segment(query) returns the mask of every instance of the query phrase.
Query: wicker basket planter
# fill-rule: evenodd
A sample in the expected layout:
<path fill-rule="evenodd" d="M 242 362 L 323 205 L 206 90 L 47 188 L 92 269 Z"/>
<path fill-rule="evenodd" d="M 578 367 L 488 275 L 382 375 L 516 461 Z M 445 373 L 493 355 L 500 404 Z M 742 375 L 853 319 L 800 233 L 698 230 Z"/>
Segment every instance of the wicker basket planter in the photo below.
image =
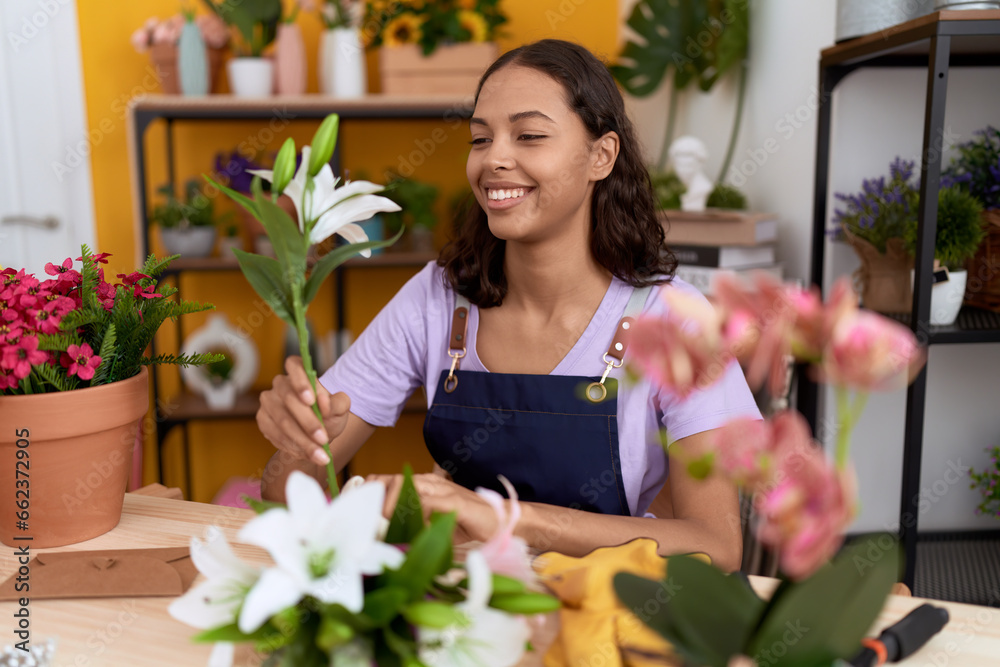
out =
<path fill-rule="evenodd" d="M 498 56 L 498 46 L 491 42 L 477 43 L 463 43 L 440 46 L 429 56 L 423 56 L 419 46 L 411 44 L 379 48 L 379 67 L 382 92 L 388 94 L 415 95 L 434 94 L 457 94 L 472 95 L 482 74 Z"/>
<path fill-rule="evenodd" d="M 873 245 L 844 229 L 844 237 L 861 259 L 861 266 L 855 273 L 855 281 L 860 287 L 863 306 L 871 310 L 884 313 L 909 313 L 912 309 L 912 291 L 911 272 L 914 267 L 913 258 L 905 251 L 901 237 L 888 239 L 886 254 L 879 253 Z"/>
<path fill-rule="evenodd" d="M 1000 312 L 1000 209 L 989 209 L 982 212 L 983 224 L 987 231 L 986 236 L 975 256 L 966 263 L 968 274 L 964 303 L 972 306 Z"/>

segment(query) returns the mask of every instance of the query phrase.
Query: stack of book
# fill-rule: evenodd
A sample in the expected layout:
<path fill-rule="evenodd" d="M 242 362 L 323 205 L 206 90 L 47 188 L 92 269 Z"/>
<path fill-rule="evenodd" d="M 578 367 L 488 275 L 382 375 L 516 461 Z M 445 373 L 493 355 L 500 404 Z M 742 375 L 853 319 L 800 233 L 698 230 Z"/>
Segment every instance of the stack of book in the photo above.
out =
<path fill-rule="evenodd" d="M 712 294 L 714 281 L 719 274 L 726 273 L 749 278 L 754 272 L 763 271 L 782 280 L 783 276 L 782 265 L 777 262 L 775 247 L 779 222 L 774 214 L 710 209 L 704 212 L 661 211 L 660 215 L 666 232 L 666 244 L 678 260 L 677 277 L 691 284 L 708 296 Z"/>

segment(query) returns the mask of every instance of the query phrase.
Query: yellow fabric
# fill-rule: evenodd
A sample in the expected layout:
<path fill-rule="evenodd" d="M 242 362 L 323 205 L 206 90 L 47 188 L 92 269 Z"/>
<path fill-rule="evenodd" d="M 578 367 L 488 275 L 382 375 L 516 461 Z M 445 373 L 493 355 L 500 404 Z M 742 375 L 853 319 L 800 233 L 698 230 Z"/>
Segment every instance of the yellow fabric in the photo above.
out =
<path fill-rule="evenodd" d="M 666 575 L 667 559 L 657 554 L 657 541 L 646 538 L 640 538 L 619 546 L 600 548 L 581 558 L 572 557 L 554 552 L 543 553 L 536 560 L 536 567 L 543 582 L 563 603 L 559 616 L 559 633 L 544 658 L 545 667 L 577 667 L 600 664 L 604 667 L 643 667 L 673 663 L 674 655 L 669 643 L 646 625 L 619 601 L 613 587 L 613 576 L 619 572 L 628 572 L 651 579 L 663 579 Z M 653 599 L 650 606 L 659 604 Z M 698 553 L 708 562 L 708 557 Z"/>

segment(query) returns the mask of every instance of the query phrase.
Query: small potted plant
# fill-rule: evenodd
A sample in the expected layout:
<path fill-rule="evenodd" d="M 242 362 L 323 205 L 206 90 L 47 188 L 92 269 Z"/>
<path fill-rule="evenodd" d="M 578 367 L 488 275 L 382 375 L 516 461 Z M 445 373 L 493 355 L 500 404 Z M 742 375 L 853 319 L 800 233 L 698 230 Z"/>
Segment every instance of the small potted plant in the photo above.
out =
<path fill-rule="evenodd" d="M 243 240 L 240 234 L 240 230 L 239 225 L 232 223 L 227 223 L 224 229 L 224 236 L 219 239 L 218 246 L 219 256 L 225 260 L 236 261 L 232 249 L 243 249 Z"/>
<path fill-rule="evenodd" d="M 977 514 L 1000 518 L 1000 447 L 995 446 L 985 451 L 990 455 L 992 467 L 984 467 L 981 472 L 977 472 L 970 466 L 969 475 L 971 479 L 970 489 L 978 489 L 981 495 L 981 499 L 976 511 Z"/>
<path fill-rule="evenodd" d="M 967 284 L 967 274 L 965 264 L 977 251 L 985 235 L 981 222 L 982 206 L 978 200 L 962 189 L 953 186 L 939 191 L 936 234 L 934 250 L 935 269 L 942 267 L 947 269 L 947 280 L 935 283 L 932 289 L 930 323 L 934 325 L 948 325 L 953 323 L 961 307 Z M 904 244 L 910 256 L 915 256 L 918 235 L 916 219 L 908 222 L 904 235 Z"/>
<path fill-rule="evenodd" d="M 234 57 L 227 62 L 227 72 L 231 90 L 237 97 L 269 97 L 273 90 L 273 61 L 263 53 L 275 40 L 282 13 L 281 0 L 202 0 L 206 6 L 234 30 L 235 38 L 233 42 Z"/>
<path fill-rule="evenodd" d="M 1000 311 L 1000 276 L 995 268 L 1000 262 L 1000 130 L 990 126 L 976 132 L 977 138 L 958 146 L 956 155 L 942 174 L 943 186 L 956 185 L 966 190 L 980 201 L 983 207 L 982 218 L 987 237 L 975 255 L 966 265 L 971 275 L 966 289 L 965 302 L 970 305 Z"/>
<path fill-rule="evenodd" d="M 149 53 L 151 62 L 157 73 L 157 78 L 164 93 L 177 94 L 181 92 L 180 79 L 178 71 L 178 45 L 185 23 L 185 16 L 181 13 L 166 19 L 150 18 L 132 34 L 130 41 L 137 53 Z M 209 92 L 213 92 L 217 86 L 224 53 L 229 42 L 229 35 L 225 24 L 216 15 L 201 15 L 193 18 L 205 44 L 208 60 Z"/>
<path fill-rule="evenodd" d="M 438 220 L 434 208 L 440 189 L 432 184 L 400 176 L 394 176 L 387 185 L 384 195 L 401 207 L 402 211 L 381 213 L 389 235 L 393 235 L 404 227 L 408 238 L 408 249 L 413 252 L 434 252 L 433 232 Z"/>
<path fill-rule="evenodd" d="M 163 244 L 168 253 L 188 257 L 205 257 L 210 255 L 214 246 L 216 233 L 213 202 L 204 192 L 201 185 L 197 179 L 190 179 L 184 185 L 182 198 L 177 197 L 171 184 L 162 185 L 157 191 L 166 201 L 155 206 L 149 217 L 149 223 L 159 227 Z"/>
<path fill-rule="evenodd" d="M 500 6 L 500 0 L 471 0 L 452 3 L 411 0 L 390 3 L 368 0 L 361 28 L 362 40 L 369 49 L 378 47 L 379 65 L 382 92 L 392 94 L 413 94 L 442 93 L 467 94 L 474 89 L 482 73 L 498 56 L 498 47 L 494 40 L 507 18 Z"/>
<path fill-rule="evenodd" d="M 861 266 L 855 275 L 862 287 L 862 301 L 867 308 L 880 312 L 893 313 L 910 312 L 912 305 L 912 290 L 910 273 L 913 268 L 913 258 L 904 245 L 903 236 L 908 226 L 916 222 L 919 194 L 911 182 L 916 163 L 897 158 L 890 166 L 890 175 L 887 180 L 884 176 L 863 180 L 861 191 L 855 194 L 836 193 L 834 198 L 846 204 L 845 208 L 835 210 L 834 221 L 838 226 L 834 231 L 850 244 L 861 260 Z"/>
<path fill-rule="evenodd" d="M 224 410 L 232 408 L 235 404 L 237 395 L 236 385 L 230 380 L 234 366 L 233 362 L 224 351 L 214 351 L 221 358 L 204 366 L 203 371 L 209 380 L 204 396 L 207 405 L 214 410 Z"/>

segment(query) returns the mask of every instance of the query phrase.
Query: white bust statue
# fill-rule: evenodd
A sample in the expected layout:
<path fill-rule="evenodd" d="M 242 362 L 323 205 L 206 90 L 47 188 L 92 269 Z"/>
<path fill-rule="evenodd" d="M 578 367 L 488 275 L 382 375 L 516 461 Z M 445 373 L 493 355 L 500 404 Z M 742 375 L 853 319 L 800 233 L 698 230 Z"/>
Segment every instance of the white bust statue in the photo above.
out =
<path fill-rule="evenodd" d="M 668 151 L 668 155 L 673 165 L 674 171 L 686 188 L 686 192 L 681 197 L 681 208 L 685 211 L 704 211 L 706 207 L 706 202 L 714 187 L 713 183 L 702 171 L 704 163 L 708 156 L 707 150 L 703 142 L 694 136 L 682 136 L 673 142 Z"/>

